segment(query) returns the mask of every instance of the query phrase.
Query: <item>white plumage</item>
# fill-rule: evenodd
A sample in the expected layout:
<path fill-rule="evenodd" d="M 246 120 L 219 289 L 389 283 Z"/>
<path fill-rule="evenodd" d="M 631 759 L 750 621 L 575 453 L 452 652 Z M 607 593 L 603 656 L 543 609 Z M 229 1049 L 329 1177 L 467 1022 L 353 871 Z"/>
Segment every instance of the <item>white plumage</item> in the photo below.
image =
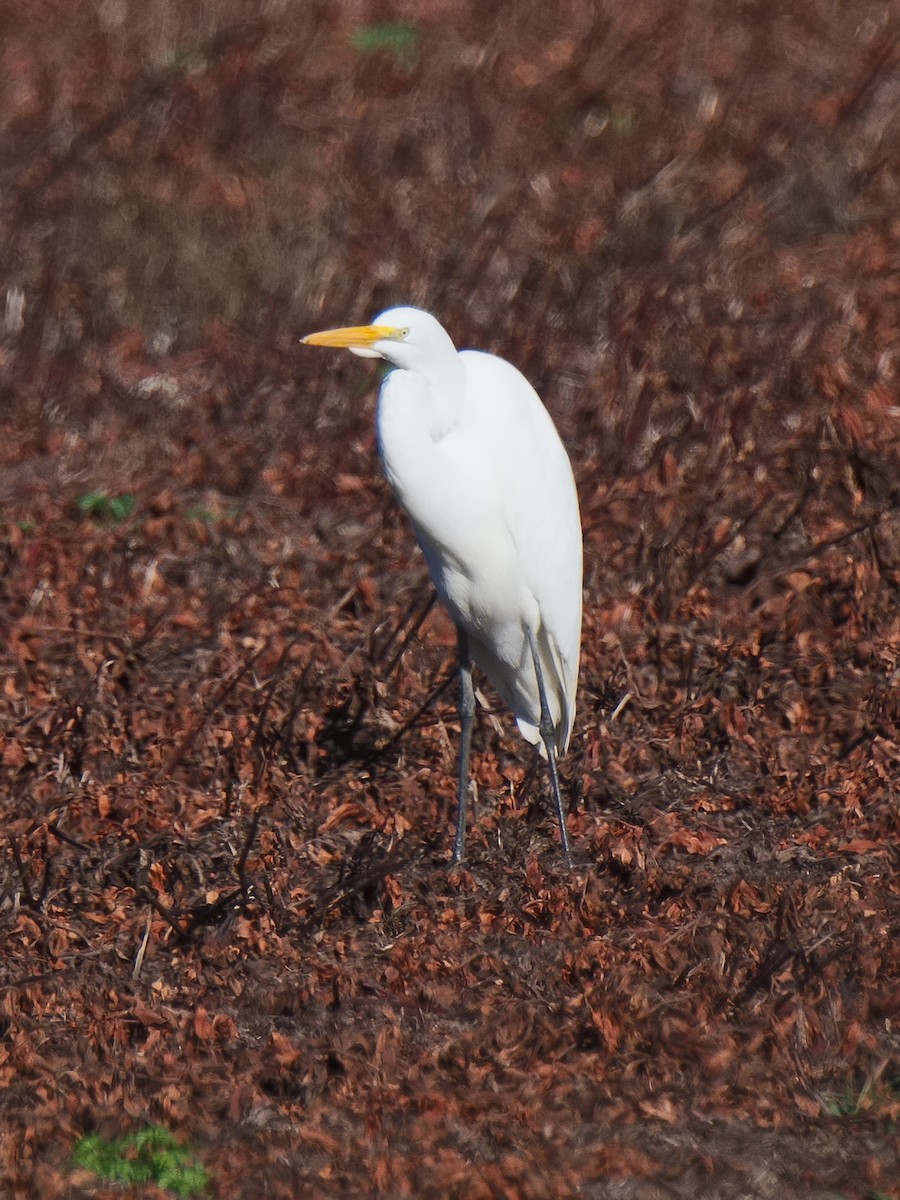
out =
<path fill-rule="evenodd" d="M 399 307 L 380 314 L 371 325 L 326 331 L 303 339 L 308 344 L 344 347 L 360 355 L 384 358 L 395 367 L 381 385 L 377 421 L 378 442 L 385 473 L 412 522 L 437 591 L 458 630 L 460 645 L 462 738 L 455 862 L 462 858 L 468 776 L 468 751 L 474 705 L 468 661 L 470 654 L 512 710 L 522 735 L 548 757 L 564 852 L 569 849 L 554 759 L 568 746 L 574 719 L 581 630 L 582 538 L 576 491 L 570 463 L 551 419 L 533 388 L 515 367 L 495 356 L 475 351 L 457 352 L 448 334 L 433 316 L 415 308 Z M 546 705 L 542 714 L 541 681 Z"/>

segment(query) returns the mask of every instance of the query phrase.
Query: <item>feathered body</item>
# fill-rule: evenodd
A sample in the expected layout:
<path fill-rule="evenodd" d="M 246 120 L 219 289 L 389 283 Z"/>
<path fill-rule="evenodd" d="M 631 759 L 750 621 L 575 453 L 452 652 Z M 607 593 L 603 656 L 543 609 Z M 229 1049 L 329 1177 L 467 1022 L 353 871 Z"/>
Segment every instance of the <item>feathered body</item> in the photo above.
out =
<path fill-rule="evenodd" d="M 559 753 L 567 748 L 574 720 L 581 631 L 582 541 L 577 497 L 570 462 L 551 419 L 536 392 L 516 368 L 496 356 L 476 351 L 459 352 L 434 318 L 426 345 L 417 310 L 399 309 L 380 315 L 373 323 L 415 329 L 421 357 L 390 372 L 381 386 L 377 422 L 379 448 L 386 475 L 412 522 L 439 596 L 456 624 L 468 634 L 472 656 L 512 710 L 524 738 L 541 748 L 539 695 L 526 631 L 530 627 L 536 636 Z M 398 349 L 411 350 L 409 339 Z"/>

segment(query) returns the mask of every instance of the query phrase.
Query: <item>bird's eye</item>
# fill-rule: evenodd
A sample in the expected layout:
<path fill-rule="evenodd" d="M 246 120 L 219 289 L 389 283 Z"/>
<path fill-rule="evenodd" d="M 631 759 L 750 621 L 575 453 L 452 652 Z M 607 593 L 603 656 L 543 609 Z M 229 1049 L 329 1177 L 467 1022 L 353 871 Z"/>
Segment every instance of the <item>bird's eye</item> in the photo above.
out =
<path fill-rule="evenodd" d="M 403 327 L 405 328 L 400 329 L 398 335 L 401 340 L 405 340 L 408 336 L 410 331 L 408 327 Z"/>

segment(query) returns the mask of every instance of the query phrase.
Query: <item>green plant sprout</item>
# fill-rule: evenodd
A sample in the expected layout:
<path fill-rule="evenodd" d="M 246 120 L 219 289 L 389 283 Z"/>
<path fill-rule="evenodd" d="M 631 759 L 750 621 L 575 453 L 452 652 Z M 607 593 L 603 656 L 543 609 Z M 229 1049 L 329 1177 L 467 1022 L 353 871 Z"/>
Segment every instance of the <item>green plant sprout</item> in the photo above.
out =
<path fill-rule="evenodd" d="M 107 1180 L 128 1185 L 151 1183 L 180 1197 L 189 1197 L 202 1191 L 208 1184 L 208 1173 L 196 1159 L 190 1149 L 179 1144 L 172 1133 L 161 1127 L 155 1126 L 109 1141 L 95 1133 L 79 1140 L 73 1152 L 71 1166 L 86 1169 Z"/>
<path fill-rule="evenodd" d="M 862 1087 L 848 1085 L 842 1095 L 826 1098 L 824 1104 L 825 1112 L 834 1117 L 857 1118 L 867 1111 L 877 1116 L 889 1105 L 893 1104 L 900 1091 L 900 1079 L 869 1079 Z"/>
<path fill-rule="evenodd" d="M 408 66 L 414 60 L 419 44 L 419 30 L 412 24 L 401 21 L 392 21 L 364 25 L 355 30 L 351 37 L 351 46 L 361 54 L 371 54 L 381 52 L 389 53 L 398 61 Z"/>
<path fill-rule="evenodd" d="M 129 493 L 112 496 L 102 492 L 87 492 L 77 498 L 76 504 L 80 513 L 96 521 L 120 524 L 130 516 L 136 507 L 136 499 L 134 495 Z"/>

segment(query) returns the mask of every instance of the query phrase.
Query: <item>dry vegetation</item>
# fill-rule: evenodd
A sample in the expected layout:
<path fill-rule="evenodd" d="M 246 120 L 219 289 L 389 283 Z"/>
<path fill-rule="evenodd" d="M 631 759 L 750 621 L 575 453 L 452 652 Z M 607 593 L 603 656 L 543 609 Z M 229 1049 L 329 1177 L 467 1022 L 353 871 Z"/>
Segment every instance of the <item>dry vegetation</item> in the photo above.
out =
<path fill-rule="evenodd" d="M 122 1193 L 67 1165 L 78 1136 L 161 1123 L 198 1146 L 220 1197 L 729 1197 L 867 1200 L 900 1197 L 900 886 L 898 880 L 900 697 L 900 49 L 896 2 L 483 3 L 200 4 L 10 0 L 0 17 L 0 295 L 7 298 L 0 348 L 0 816 L 0 1191 L 4 1197 L 98 1197 Z M 513 359 L 541 390 L 573 454 L 586 528 L 585 630 L 579 724 L 565 767 L 578 871 L 564 871 L 541 784 L 505 713 L 480 718 L 475 766 L 480 798 L 465 871 L 445 871 L 454 767 L 453 636 L 375 461 L 369 368 L 300 350 L 297 336 L 405 300 L 433 309 L 458 339 Z"/>

